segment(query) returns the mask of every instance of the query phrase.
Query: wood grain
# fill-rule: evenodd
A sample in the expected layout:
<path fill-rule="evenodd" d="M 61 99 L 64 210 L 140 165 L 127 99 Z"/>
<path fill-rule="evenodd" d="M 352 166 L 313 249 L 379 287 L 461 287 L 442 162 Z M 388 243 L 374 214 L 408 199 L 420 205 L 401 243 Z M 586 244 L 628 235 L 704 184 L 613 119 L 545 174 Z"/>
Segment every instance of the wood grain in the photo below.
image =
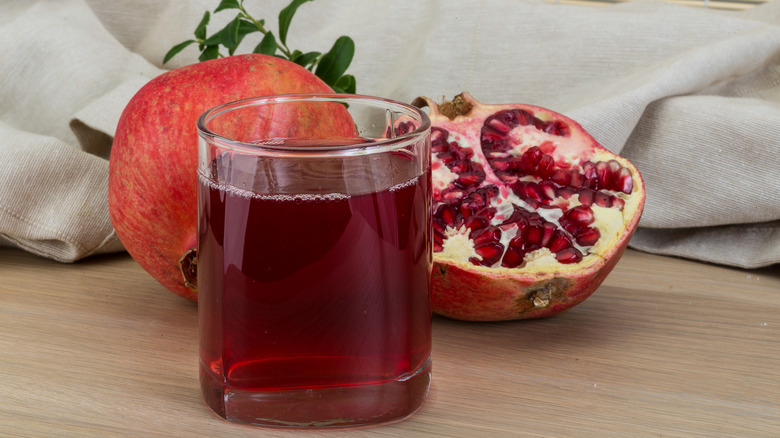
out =
<path fill-rule="evenodd" d="M 11 249 L 0 249 L 0 436 L 20 437 L 293 436 L 339 436 L 470 437 L 481 436 L 582 437 L 763 437 L 780 436 L 780 266 L 748 272 L 629 250 L 602 287 L 586 302 L 552 319 L 495 323 L 467 323 L 436 317 L 434 323 L 434 381 L 429 399 L 418 413 L 402 422 L 367 428 L 317 432 L 260 428 L 229 423 L 211 413 L 200 399 L 197 372 L 197 306 L 167 292 L 125 255 L 99 257 L 66 266 Z"/>

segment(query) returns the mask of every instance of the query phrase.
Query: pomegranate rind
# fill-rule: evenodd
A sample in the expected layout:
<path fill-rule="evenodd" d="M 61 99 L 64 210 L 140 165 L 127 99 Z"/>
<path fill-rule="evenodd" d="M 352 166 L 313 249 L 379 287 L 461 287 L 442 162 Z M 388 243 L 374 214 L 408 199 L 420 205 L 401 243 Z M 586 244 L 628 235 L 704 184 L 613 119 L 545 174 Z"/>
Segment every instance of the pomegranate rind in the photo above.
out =
<path fill-rule="evenodd" d="M 581 303 L 595 292 L 618 262 L 627 246 L 628 238 L 605 257 L 576 272 L 553 271 L 540 274 L 527 274 L 518 269 L 500 271 L 451 260 L 434 257 L 431 285 L 431 300 L 433 312 L 439 315 L 466 321 L 502 321 L 541 318 L 555 316 Z"/>
<path fill-rule="evenodd" d="M 183 275 L 181 261 L 197 244 L 197 142 L 196 121 L 203 112 L 226 102 L 252 97 L 293 93 L 333 93 L 332 89 L 315 75 L 297 64 L 275 57 L 257 54 L 231 56 L 198 63 L 166 72 L 148 82 L 131 99 L 120 116 L 113 142 L 109 165 L 109 211 L 116 233 L 128 252 L 142 268 L 170 291 L 189 300 L 197 301 L 197 294 L 192 279 Z M 354 135 L 354 125 L 349 117 L 339 121 L 334 116 L 332 125 L 323 124 L 321 132 L 348 137 Z M 311 120 L 314 132 L 318 132 L 317 120 Z"/>
<path fill-rule="evenodd" d="M 471 321 L 495 321 L 550 317 L 572 308 L 593 294 L 612 270 L 623 254 L 642 214 L 645 196 L 644 184 L 640 173 L 630 162 L 604 148 L 576 122 L 569 118 L 547 109 L 526 104 L 494 105 L 481 104 L 467 93 L 461 93 L 441 111 L 443 106 L 423 97 L 414 102 L 419 106 L 428 106 L 433 126 L 447 130 L 461 142 L 479 146 L 479 129 L 473 129 L 475 122 L 483 120 L 489 115 L 508 108 L 517 108 L 526 110 L 542 120 L 561 120 L 571 127 L 571 140 L 556 152 L 577 157 L 582 161 L 590 160 L 601 161 L 615 160 L 630 171 L 633 179 L 632 192 L 621 198 L 626 201 L 619 218 L 600 221 L 601 239 L 579 263 L 567 264 L 557 263 L 554 259 L 526 264 L 521 268 L 486 267 L 473 264 L 463 257 L 456 257 L 440 252 L 433 253 L 432 289 L 431 298 L 434 313 L 455 319 Z"/>

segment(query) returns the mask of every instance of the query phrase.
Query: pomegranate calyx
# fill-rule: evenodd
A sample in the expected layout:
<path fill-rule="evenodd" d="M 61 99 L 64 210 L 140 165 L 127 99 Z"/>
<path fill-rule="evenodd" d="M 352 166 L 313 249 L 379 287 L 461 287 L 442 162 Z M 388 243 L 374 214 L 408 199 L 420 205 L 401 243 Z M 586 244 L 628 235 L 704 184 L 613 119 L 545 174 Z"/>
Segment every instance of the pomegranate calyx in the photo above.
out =
<path fill-rule="evenodd" d="M 184 286 L 193 291 L 193 292 L 197 292 L 197 251 L 195 247 L 193 247 L 184 252 L 184 253 L 178 262 L 181 274 L 183 278 Z"/>
<path fill-rule="evenodd" d="M 418 108 L 429 107 L 432 113 L 440 114 L 446 117 L 450 120 L 454 120 L 457 116 L 468 116 L 474 106 L 472 97 L 466 92 L 462 92 L 454 97 L 450 102 L 445 100 L 438 104 L 425 97 L 417 97 L 411 104 L 418 107 Z"/>

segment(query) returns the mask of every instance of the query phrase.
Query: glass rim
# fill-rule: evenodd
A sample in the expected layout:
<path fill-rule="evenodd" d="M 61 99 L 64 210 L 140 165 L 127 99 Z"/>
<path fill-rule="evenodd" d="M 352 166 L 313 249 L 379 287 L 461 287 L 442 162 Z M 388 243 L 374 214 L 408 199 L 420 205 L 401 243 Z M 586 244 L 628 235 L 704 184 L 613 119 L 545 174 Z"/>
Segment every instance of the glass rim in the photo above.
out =
<path fill-rule="evenodd" d="M 265 153 L 308 156 L 317 155 L 357 155 L 378 153 L 399 148 L 418 140 L 418 138 L 431 128 L 431 122 L 429 116 L 419 108 L 413 105 L 391 99 L 370 95 L 335 93 L 291 93 L 287 94 L 256 96 L 227 102 L 204 111 L 199 117 L 196 124 L 199 136 L 205 140 L 220 143 L 221 147 L 239 152 L 254 154 Z M 416 117 L 421 124 L 414 130 L 396 137 L 363 142 L 340 145 L 306 146 L 286 146 L 282 144 L 271 144 L 244 142 L 226 137 L 211 130 L 205 126 L 210 120 L 233 110 L 260 104 L 294 102 L 312 102 L 361 103 L 370 102 L 388 109 L 397 109 Z"/>

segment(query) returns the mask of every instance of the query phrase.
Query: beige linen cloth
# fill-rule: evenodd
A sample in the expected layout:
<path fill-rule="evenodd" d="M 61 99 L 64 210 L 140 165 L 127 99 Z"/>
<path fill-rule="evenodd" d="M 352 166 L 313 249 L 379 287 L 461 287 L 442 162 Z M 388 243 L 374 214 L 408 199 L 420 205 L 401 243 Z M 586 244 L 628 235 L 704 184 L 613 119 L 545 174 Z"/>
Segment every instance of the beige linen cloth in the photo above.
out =
<path fill-rule="evenodd" d="M 537 0 L 439 1 L 320 0 L 302 5 L 293 21 L 288 40 L 293 49 L 326 51 L 340 34 L 352 36 L 358 50 L 349 71 L 357 77 L 358 92 L 409 101 L 420 94 L 436 99 L 466 91 L 485 103 L 523 102 L 551 108 L 579 120 L 603 145 L 633 161 L 643 174 L 648 191 L 645 212 L 631 246 L 642 250 L 750 269 L 780 262 L 780 0 L 744 12 L 707 10 L 658 2 L 633 2 L 605 7 L 571 6 Z M 160 61 L 171 46 L 190 37 L 205 10 L 213 10 L 220 1 L 154 0 L 0 0 L 0 242 L 67 263 L 90 255 L 123 250 L 110 224 L 107 206 L 107 175 L 111 138 L 124 105 L 145 82 L 167 69 L 198 61 L 194 46 L 163 67 Z M 245 1 L 248 9 L 275 31 L 277 14 L 289 0 Z M 213 15 L 209 33 L 216 31 L 236 14 L 228 10 Z M 260 38 L 252 35 L 237 52 L 250 52 Z"/>

